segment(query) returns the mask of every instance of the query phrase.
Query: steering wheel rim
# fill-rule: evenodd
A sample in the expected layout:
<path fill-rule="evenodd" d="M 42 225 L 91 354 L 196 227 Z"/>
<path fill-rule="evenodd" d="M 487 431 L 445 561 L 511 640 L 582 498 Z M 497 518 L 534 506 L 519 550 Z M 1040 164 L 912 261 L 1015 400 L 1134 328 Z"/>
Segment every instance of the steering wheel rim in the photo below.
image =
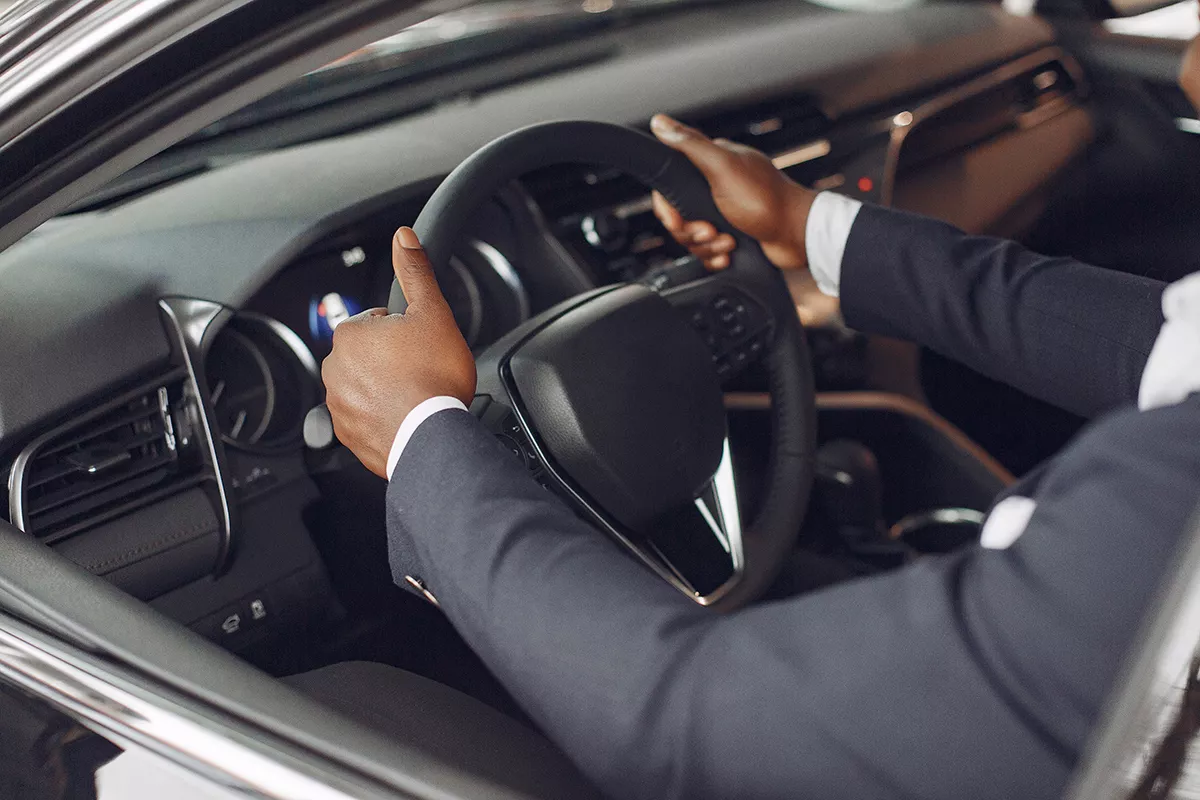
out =
<path fill-rule="evenodd" d="M 435 269 L 447 264 L 473 211 L 511 181 L 537 169 L 562 164 L 590 164 L 623 171 L 663 194 L 686 218 L 710 220 L 720 231 L 732 234 L 738 242 L 729 267 L 720 274 L 767 309 L 773 321 L 773 334 L 762 357 L 768 375 L 772 436 L 762 503 L 755 518 L 742 534 L 744 560 L 738 580 L 709 605 L 720 610 L 734 610 L 756 598 L 770 586 L 795 543 L 806 511 L 812 483 L 816 420 L 813 379 L 807 343 L 785 281 L 777 269 L 766 259 L 757 243 L 732 227 L 715 207 L 707 181 L 686 158 L 646 134 L 612 124 L 588 121 L 565 121 L 538 124 L 515 131 L 486 145 L 459 165 L 435 191 L 413 225 Z M 407 305 L 398 283 L 394 283 L 389 304 L 390 312 L 402 312 Z"/>

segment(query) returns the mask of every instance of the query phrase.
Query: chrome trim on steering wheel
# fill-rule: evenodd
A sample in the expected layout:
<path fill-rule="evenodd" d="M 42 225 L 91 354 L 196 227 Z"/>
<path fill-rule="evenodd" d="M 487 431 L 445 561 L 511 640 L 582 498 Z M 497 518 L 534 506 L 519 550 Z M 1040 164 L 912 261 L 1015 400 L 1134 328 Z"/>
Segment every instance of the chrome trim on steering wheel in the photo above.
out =
<path fill-rule="evenodd" d="M 724 441 L 722 457 L 712 481 L 695 503 L 702 516 L 732 560 L 733 574 L 726 582 L 708 595 L 700 596 L 693 591 L 693 599 L 703 605 L 708 605 L 719 599 L 736 585 L 744 570 L 745 557 L 739 506 L 728 436 Z"/>
<path fill-rule="evenodd" d="M 659 577 L 698 604 L 704 606 L 712 605 L 730 592 L 740 581 L 745 569 L 745 556 L 729 440 L 727 435 L 723 443 L 722 458 L 708 486 L 694 502 L 717 539 L 728 545 L 734 572 L 727 581 L 707 595 L 700 594 L 652 544 L 642 545 L 625 533 L 602 511 L 572 485 L 542 446 L 517 398 L 506 369 L 500 372 L 509 389 L 512 411 L 546 472 L 553 478 L 556 486 L 611 538 L 630 552 Z M 426 591 L 423 583 L 419 589 Z"/>

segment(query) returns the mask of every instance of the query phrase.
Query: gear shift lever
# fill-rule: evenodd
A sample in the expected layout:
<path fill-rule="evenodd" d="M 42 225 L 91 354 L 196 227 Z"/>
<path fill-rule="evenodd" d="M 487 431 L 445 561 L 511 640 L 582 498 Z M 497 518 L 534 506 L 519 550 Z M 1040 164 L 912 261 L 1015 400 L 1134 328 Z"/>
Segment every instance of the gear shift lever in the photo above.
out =
<path fill-rule="evenodd" d="M 882 483 L 878 462 L 871 450 L 857 441 L 843 439 L 833 441 L 821 447 L 816 456 L 817 489 L 822 505 L 840 540 L 855 555 L 885 567 L 897 566 L 907 560 L 910 550 L 904 545 L 889 538 L 882 513 Z"/>
<path fill-rule="evenodd" d="M 871 450 L 859 442 L 844 439 L 830 442 L 819 449 L 816 459 L 817 476 L 822 482 L 822 501 L 832 520 L 841 526 L 851 526 L 877 532 L 881 539 L 884 535 L 882 516 L 882 484 L 877 460 Z"/>

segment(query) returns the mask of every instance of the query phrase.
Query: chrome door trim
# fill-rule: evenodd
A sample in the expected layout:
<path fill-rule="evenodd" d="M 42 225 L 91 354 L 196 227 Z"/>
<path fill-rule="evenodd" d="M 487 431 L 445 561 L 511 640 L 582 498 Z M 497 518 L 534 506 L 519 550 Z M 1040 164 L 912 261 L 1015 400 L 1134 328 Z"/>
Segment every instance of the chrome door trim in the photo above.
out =
<path fill-rule="evenodd" d="M 265 734 L 227 720 L 198 713 L 154 688 L 149 680 L 133 680 L 101 660 L 71 648 L 5 614 L 0 614 L 0 678 L 49 704 L 121 746 L 142 748 L 221 786 L 250 796 L 276 799 L 345 800 L 411 797 L 323 761 L 318 754 L 295 752 Z"/>

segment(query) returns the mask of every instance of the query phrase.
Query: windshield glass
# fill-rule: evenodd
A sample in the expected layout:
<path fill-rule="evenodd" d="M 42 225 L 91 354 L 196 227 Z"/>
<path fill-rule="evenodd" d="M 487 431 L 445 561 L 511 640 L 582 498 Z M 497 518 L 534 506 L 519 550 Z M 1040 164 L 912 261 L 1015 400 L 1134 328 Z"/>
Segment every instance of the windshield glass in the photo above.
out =
<path fill-rule="evenodd" d="M 311 73 L 299 81 L 198 133 L 192 140 L 208 138 L 377 90 L 381 87 L 541 44 L 559 44 L 649 13 L 660 13 L 685 6 L 731 4 L 739 0 L 499 0 L 486 2 L 431 18 L 376 42 Z M 922 0 L 807 0 L 810 5 L 850 11 L 888 11 L 917 4 Z"/>
<path fill-rule="evenodd" d="M 93 210 L 250 154 L 332 137 L 417 113 L 450 98 L 475 94 L 551 71 L 572 68 L 612 56 L 614 46 L 601 33 L 637 23 L 640 19 L 702 6 L 729 6 L 754 0 L 492 0 L 436 16 L 377 41 L 308 74 L 280 90 L 208 126 L 127 173 L 72 207 L 71 212 Z M 824 13 L 822 9 L 854 11 L 891 11 L 923 0 L 807 0 L 796 4 L 797 12 Z M 545 54 L 516 67 L 497 68 L 503 59 L 539 50 Z"/>

